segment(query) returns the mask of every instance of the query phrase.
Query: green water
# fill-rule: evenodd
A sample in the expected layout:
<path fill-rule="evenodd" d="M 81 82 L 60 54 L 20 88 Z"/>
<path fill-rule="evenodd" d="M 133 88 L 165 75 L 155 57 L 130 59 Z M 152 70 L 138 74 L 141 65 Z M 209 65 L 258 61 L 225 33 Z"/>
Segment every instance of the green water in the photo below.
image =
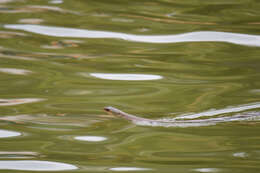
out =
<path fill-rule="evenodd" d="M 33 164 L 27 169 L 16 170 L 19 166 L 12 165 L 7 168 L 3 161 L 30 160 L 65 163 L 76 166 L 77 170 L 68 170 L 64 172 L 167 172 L 186 173 L 193 172 L 258 173 L 260 169 L 260 128 L 258 120 L 224 122 L 208 126 L 184 127 L 164 127 L 142 126 L 106 114 L 102 108 L 106 106 L 114 106 L 129 113 L 152 119 L 171 118 L 189 113 L 198 113 L 216 109 L 238 108 L 245 105 L 258 105 L 260 100 L 260 37 L 260 3 L 255 0 L 217 0 L 213 1 L 197 0 L 131 0 L 95 0 L 63 0 L 38 1 L 20 0 L 0 0 L 0 100 L 0 129 L 20 133 L 20 135 L 0 138 L 0 172 L 20 172 L 30 172 L 30 169 L 39 166 Z M 22 28 L 10 28 L 11 24 L 20 27 L 28 24 L 39 26 L 58 27 L 96 31 L 112 32 L 112 37 L 104 38 L 101 33 L 96 34 L 102 38 L 88 38 L 95 34 L 84 36 L 55 36 L 39 29 L 33 31 Z M 153 35 L 161 36 L 190 33 L 196 31 L 213 31 L 193 40 L 176 42 L 174 37 L 169 43 L 155 43 L 135 40 L 134 36 L 143 36 L 150 39 Z M 135 74 L 158 75 L 162 79 L 152 80 L 129 80 L 125 77 L 118 80 L 104 79 L 93 76 L 92 73 L 113 74 Z M 235 112 L 230 111 L 223 114 L 216 114 L 211 117 L 227 117 L 252 111 L 258 113 L 260 105 L 252 109 L 246 109 Z M 202 41 L 202 37 L 209 38 L 217 32 L 229 34 L 220 36 L 220 40 Z M 97 141 L 87 141 L 77 140 L 81 136 L 94 136 Z M 245 34 L 246 38 L 234 37 L 235 41 L 228 40 L 233 34 Z M 21 99 L 41 99 L 25 103 Z M 122 38 L 113 34 L 125 34 Z M 200 116 L 202 120 L 210 117 Z M 68 34 L 75 34 L 72 29 Z"/>

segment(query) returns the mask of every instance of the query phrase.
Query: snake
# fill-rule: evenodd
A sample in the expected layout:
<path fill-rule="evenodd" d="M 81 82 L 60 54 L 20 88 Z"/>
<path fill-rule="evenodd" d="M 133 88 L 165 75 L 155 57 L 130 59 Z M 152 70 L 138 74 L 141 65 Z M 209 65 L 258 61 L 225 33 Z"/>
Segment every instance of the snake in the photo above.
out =
<path fill-rule="evenodd" d="M 134 124 L 146 126 L 153 126 L 176 127 L 180 127 L 199 126 L 203 126 L 214 125 L 217 123 L 213 121 L 199 120 L 173 120 L 169 121 L 161 120 L 156 120 L 152 119 L 144 118 L 130 114 L 129 114 L 111 106 L 109 106 L 104 108 L 104 111 L 111 115 L 125 119 L 134 123 Z"/>
<path fill-rule="evenodd" d="M 129 114 L 111 106 L 109 106 L 104 108 L 105 112 L 112 115 L 125 119 L 132 122 L 137 125 L 149 126 L 153 126 L 174 127 L 183 127 L 202 126 L 206 126 L 215 125 L 218 123 L 228 122 L 235 121 L 243 121 L 260 120 L 260 113 L 258 112 L 249 112 L 241 114 L 236 114 L 232 116 L 203 119 L 191 119 L 187 120 L 181 119 L 173 119 L 169 120 L 157 119 L 159 120 L 153 119 L 143 118 L 135 115 Z"/>

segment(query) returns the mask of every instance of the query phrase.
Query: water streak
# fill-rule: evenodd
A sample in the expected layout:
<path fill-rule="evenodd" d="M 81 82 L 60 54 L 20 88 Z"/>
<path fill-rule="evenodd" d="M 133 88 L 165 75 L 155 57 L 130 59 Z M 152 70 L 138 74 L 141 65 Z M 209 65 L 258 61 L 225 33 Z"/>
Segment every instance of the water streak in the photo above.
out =
<path fill-rule="evenodd" d="M 132 167 L 113 167 L 115 168 L 111 168 L 108 170 L 115 171 L 145 171 L 152 170 L 148 168 L 144 168 Z"/>
<path fill-rule="evenodd" d="M 62 27 L 44 26 L 40 25 L 20 24 L 5 24 L 4 27 L 8 29 L 16 29 L 34 33 L 51 36 L 58 37 L 64 37 L 87 38 L 110 38 L 121 39 L 129 41 L 151 43 L 168 43 L 191 42 L 224 42 L 242 45 L 251 46 L 260 46 L 260 35 L 254 35 L 235 33 L 228 32 L 206 31 L 191 32 L 182 34 L 168 35 L 138 35 L 106 31 L 99 31 L 82 29 L 66 28 Z"/>
<path fill-rule="evenodd" d="M 205 173 L 219 172 L 219 169 L 217 168 L 197 168 L 199 169 L 194 169 L 194 171 Z"/>
<path fill-rule="evenodd" d="M 19 99 L 0 99 L 0 106 L 10 106 L 22 104 L 26 103 L 30 103 L 37 102 L 45 100 L 46 99 L 34 98 L 21 98 Z"/>
<path fill-rule="evenodd" d="M 238 153 L 234 153 L 233 156 L 235 157 L 244 158 L 248 157 L 248 154 L 245 152 L 236 152 Z"/>
<path fill-rule="evenodd" d="M 16 132 L 7 130 L 0 130 L 0 138 L 14 137 L 19 136 L 22 134 L 20 132 Z"/>
<path fill-rule="evenodd" d="M 18 159 L 29 159 L 29 158 L 31 159 L 37 157 L 35 156 L 39 156 L 40 155 L 36 152 L 19 151 L 0 151 L 0 157 L 1 159 L 5 158 L 8 159 L 12 158 L 15 159 L 13 158 Z"/>
<path fill-rule="evenodd" d="M 0 169 L 5 170 L 14 170 L 33 171 L 59 171 L 68 170 L 72 170 L 79 169 L 75 166 L 70 164 L 55 162 L 47 161 L 29 160 L 13 160 L 15 161 L 7 160 L 1 160 L 0 163 Z"/>
<path fill-rule="evenodd" d="M 27 70 L 23 69 L 9 68 L 0 68 L 0 72 L 11 74 L 18 75 L 26 75 L 30 73 L 32 73 L 32 71 Z"/>
<path fill-rule="evenodd" d="M 126 74 L 118 73 L 120 74 L 106 73 L 90 73 L 90 77 L 91 76 L 102 79 L 115 80 L 121 80 L 136 81 L 151 80 L 155 80 L 162 79 L 162 76 L 158 75 L 144 74 Z"/>
<path fill-rule="evenodd" d="M 107 140 L 107 138 L 106 137 L 98 136 L 78 136 L 74 137 L 74 139 L 82 141 L 97 142 L 99 142 Z"/>

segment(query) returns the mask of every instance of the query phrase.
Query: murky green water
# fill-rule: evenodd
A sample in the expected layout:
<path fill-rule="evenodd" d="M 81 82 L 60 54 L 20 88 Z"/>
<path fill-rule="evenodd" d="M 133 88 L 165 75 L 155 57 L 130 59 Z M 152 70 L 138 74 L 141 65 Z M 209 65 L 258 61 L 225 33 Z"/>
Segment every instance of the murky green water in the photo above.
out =
<path fill-rule="evenodd" d="M 260 172 L 260 128 L 259 124 L 260 108 L 260 20 L 260 3 L 255 0 L 217 0 L 213 1 L 197 0 L 159 0 L 155 1 L 137 0 L 112 0 L 108 1 L 98 0 L 94 1 L 86 0 L 39 0 L 35 1 L 21 0 L 0 0 L 0 154 L 0 172 L 60 171 L 71 172 L 166 172 L 187 173 L 191 172 L 256 173 Z M 175 120 L 176 117 L 208 121 L 217 120 L 217 124 L 200 124 L 190 127 L 176 127 L 154 126 L 145 124 L 137 125 L 128 121 L 108 115 L 102 110 L 106 106 L 113 106 L 128 112 L 145 118 Z"/>

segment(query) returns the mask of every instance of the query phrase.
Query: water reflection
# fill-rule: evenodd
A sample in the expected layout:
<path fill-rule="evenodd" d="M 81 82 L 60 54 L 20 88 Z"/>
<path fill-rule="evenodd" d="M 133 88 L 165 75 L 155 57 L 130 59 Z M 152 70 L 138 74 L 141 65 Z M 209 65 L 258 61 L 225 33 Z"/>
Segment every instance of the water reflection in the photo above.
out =
<path fill-rule="evenodd" d="M 73 117 L 68 116 L 64 113 L 58 113 L 55 115 L 40 114 L 26 115 L 5 116 L 0 116 L 0 120 L 5 121 L 21 124 L 35 128 L 41 129 L 52 130 L 56 131 L 59 130 L 71 130 L 77 128 L 89 126 L 102 120 L 97 120 L 97 116 L 93 116 L 93 117 L 90 116 L 86 118 L 86 116 L 71 118 Z"/>
<path fill-rule="evenodd" d="M 59 7 L 51 6 L 44 5 L 46 6 L 38 5 L 29 5 L 27 6 L 22 6 L 14 8 L 13 7 L 9 7 L 1 8 L 0 11 L 2 13 L 31 13 L 46 12 L 51 11 L 63 13 L 69 13 L 78 15 L 79 13 L 74 11 L 66 10 Z"/>
<path fill-rule="evenodd" d="M 34 61 L 37 59 L 30 57 L 25 57 L 27 56 L 23 54 L 22 56 L 20 53 L 14 51 L 8 50 L 6 50 L 0 47 L 0 57 L 3 58 L 12 59 L 19 60 Z"/>
<path fill-rule="evenodd" d="M 12 2 L 15 0 L 0 0 L 0 4 Z"/>
<path fill-rule="evenodd" d="M 90 73 L 90 77 L 91 76 L 102 79 L 115 80 L 122 80 L 137 81 L 142 80 L 140 81 L 145 80 L 155 80 L 162 79 L 162 76 L 158 75 L 144 74 L 125 74 L 117 73 L 119 74 L 109 73 Z M 84 76 L 84 73 L 83 74 Z"/>
<path fill-rule="evenodd" d="M 258 26 L 249 25 L 248 22 L 257 22 L 259 12 L 256 1 L 236 1 L 232 0 L 208 1 L 171 1 L 167 0 L 151 1 L 128 1 L 127 5 L 121 1 L 73 1 L 57 0 L 37 1 L 15 0 L 1 9 L 2 12 L 0 38 L 8 38 L 1 42 L 0 54 L 2 67 L 32 70 L 25 76 L 0 73 L 2 83 L 0 99 L 21 98 L 47 98 L 44 102 L 1 107 L 1 128 L 21 132 L 21 136 L 10 138 L 1 138 L 0 160 L 10 161 L 22 159 L 56 161 L 72 164 L 79 167 L 78 172 L 143 172 L 163 172 L 167 173 L 202 172 L 214 172 L 214 168 L 227 173 L 236 171 L 257 173 L 259 157 L 259 121 L 252 119 L 259 117 L 257 111 L 238 115 L 234 110 L 238 107 L 247 108 L 241 111 L 251 111 L 242 103 L 259 102 L 259 48 L 240 46 L 258 44 L 258 40 L 253 41 L 254 35 L 238 35 L 231 33 L 204 32 L 198 33 L 191 31 L 209 30 L 245 33 L 259 35 Z M 194 113 L 200 121 L 191 124 L 199 127 L 189 128 L 158 128 L 138 126 L 121 119 L 103 117 L 102 107 L 107 105 L 114 105 L 125 109 L 130 113 L 143 115 L 147 118 L 175 117 L 180 114 L 178 121 L 182 121 L 183 113 Z M 145 81 L 131 81 L 125 76 L 113 76 L 107 79 L 89 75 L 92 73 L 112 74 L 123 73 L 159 74 L 163 78 L 159 80 Z M 40 25 L 60 26 L 96 30 L 105 30 L 104 35 L 98 33 L 83 35 L 89 30 L 82 30 L 83 34 L 69 30 L 65 33 L 59 28 L 50 27 L 44 28 Z M 26 32 L 24 29 L 4 29 L 3 24 L 39 24 L 40 30 Z M 220 122 L 236 121 L 243 121 L 201 128 L 202 124 L 209 125 L 208 120 L 213 125 Z M 241 14 L 231 15 L 234 9 L 241 10 Z M 67 37 L 79 34 L 78 38 L 63 38 L 62 33 Z M 199 42 L 211 39 L 225 42 Z M 105 31 L 112 31 L 110 39 L 103 39 L 109 33 Z M 100 36 L 101 39 L 88 39 L 88 36 Z M 180 35 L 162 35 L 166 33 L 173 34 L 188 32 Z M 174 44 L 145 44 L 148 43 L 164 43 L 164 41 Z M 80 16 L 68 11 L 79 11 Z M 193 120 L 193 117 L 186 117 L 185 121 Z M 20 12 L 8 14 L 3 11 Z M 178 124 L 182 127 L 192 123 Z M 32 151 L 37 153 L 25 153 L 21 151 Z M 0 172 L 14 172 L 10 170 L 1 170 Z M 16 172 L 29 172 L 24 169 Z M 175 115 L 166 115 L 173 111 Z M 227 105 L 234 105 L 231 110 Z M 77 74 L 85 71 L 83 76 Z M 4 100 L 0 103 L 13 101 Z M 249 156 L 244 157 L 243 151 Z M 214 107 L 218 110 L 208 110 Z M 233 42 L 240 45 L 229 44 Z M 155 38 L 152 34 L 158 34 Z M 31 32 L 41 32 L 36 34 Z"/>
<path fill-rule="evenodd" d="M 13 38 L 19 36 L 27 36 L 27 34 L 22 33 L 18 32 L 14 32 L 0 31 L 0 38 L 5 38 L 3 39 L 9 38 Z"/>
<path fill-rule="evenodd" d="M 215 168 L 197 168 L 199 169 L 194 169 L 194 171 L 205 173 L 218 172 L 219 172 L 219 169 Z"/>
<path fill-rule="evenodd" d="M 0 169 L 5 170 L 14 170 L 33 171 L 58 171 L 73 170 L 78 169 L 76 166 L 69 164 L 64 163 L 47 161 L 29 160 L 18 161 L 16 160 L 13 161 L 9 160 L 1 160 L 0 163 Z"/>
<path fill-rule="evenodd" d="M 107 140 L 107 138 L 106 137 L 98 136 L 78 136 L 74 137 L 74 139 L 82 141 L 97 142 L 99 142 Z"/>
<path fill-rule="evenodd" d="M 0 72 L 11 74 L 20 75 L 26 75 L 32 73 L 32 71 L 23 69 L 9 68 L 0 68 Z"/>
<path fill-rule="evenodd" d="M 20 18 L 19 23 L 34 24 L 39 24 L 45 21 L 43 19 L 35 18 L 23 18 L 25 19 L 21 19 Z"/>
<path fill-rule="evenodd" d="M 63 0 L 50 0 L 49 3 L 54 4 L 62 4 L 63 2 Z"/>
<path fill-rule="evenodd" d="M 238 153 L 233 153 L 234 158 L 235 157 L 244 158 L 248 156 L 249 155 L 245 152 L 236 152 Z"/>
<path fill-rule="evenodd" d="M 116 22 L 122 22 L 131 23 L 135 21 L 131 19 L 121 18 L 112 18 L 111 21 Z"/>
<path fill-rule="evenodd" d="M 11 24 L 7 24 L 3 26 L 8 29 L 17 29 L 39 34 L 58 37 L 66 37 L 89 38 L 114 38 L 137 42 L 156 43 L 168 43 L 191 42 L 224 42 L 242 45 L 253 46 L 260 46 L 260 35 L 254 35 L 235 33 L 225 32 L 207 31 L 193 32 L 181 34 L 171 35 L 137 35 L 121 33 L 116 32 L 102 31 L 88 30 L 69 28 L 57 27 L 49 26 L 33 25 Z"/>
<path fill-rule="evenodd" d="M 81 90 L 71 89 L 67 91 L 63 94 L 70 95 L 85 95 L 90 94 L 94 91 L 85 90 Z"/>
<path fill-rule="evenodd" d="M 109 170 L 114 171 L 148 171 L 151 170 L 149 171 L 153 170 L 149 168 L 145 168 L 133 167 L 115 167 L 113 168 L 109 168 Z"/>
<path fill-rule="evenodd" d="M 51 45 L 44 45 L 40 46 L 43 48 L 50 49 L 60 49 L 68 47 L 77 47 L 80 45 L 77 43 L 82 43 L 81 41 L 75 40 L 61 40 L 57 41 L 53 41 L 49 44 Z"/>
<path fill-rule="evenodd" d="M 20 152 L 16 151 L 0 151 L 0 158 L 3 159 L 3 158 L 8 159 L 12 158 L 21 159 L 25 159 L 34 158 L 39 155 L 37 152 L 28 152 L 24 151 Z"/>
<path fill-rule="evenodd" d="M 19 99 L 0 99 L 0 106 L 10 106 L 22 104 L 28 103 L 32 103 L 42 101 L 46 99 L 34 98 L 21 98 Z"/>
<path fill-rule="evenodd" d="M 20 132 L 16 132 L 7 130 L 0 130 L 0 138 L 14 137 L 19 136 L 22 134 Z"/>

